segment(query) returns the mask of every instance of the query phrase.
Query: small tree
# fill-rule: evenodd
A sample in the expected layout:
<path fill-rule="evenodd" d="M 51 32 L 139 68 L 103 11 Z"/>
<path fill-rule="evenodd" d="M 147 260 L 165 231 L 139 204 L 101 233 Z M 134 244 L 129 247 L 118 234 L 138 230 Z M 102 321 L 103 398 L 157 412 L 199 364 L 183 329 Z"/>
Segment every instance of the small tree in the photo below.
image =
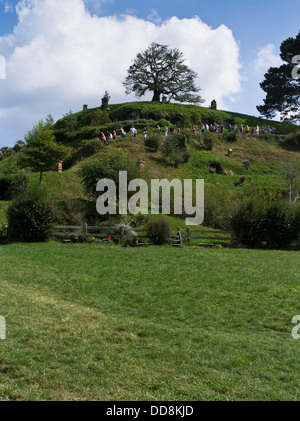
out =
<path fill-rule="evenodd" d="M 36 124 L 31 131 L 29 131 L 25 137 L 26 145 L 24 149 L 25 153 L 25 159 L 32 168 L 40 173 L 40 182 L 41 184 L 43 172 L 52 169 L 57 165 L 59 161 L 65 159 L 70 153 L 70 148 L 60 145 L 56 143 L 54 134 L 48 123 L 44 123 L 42 119 Z"/>

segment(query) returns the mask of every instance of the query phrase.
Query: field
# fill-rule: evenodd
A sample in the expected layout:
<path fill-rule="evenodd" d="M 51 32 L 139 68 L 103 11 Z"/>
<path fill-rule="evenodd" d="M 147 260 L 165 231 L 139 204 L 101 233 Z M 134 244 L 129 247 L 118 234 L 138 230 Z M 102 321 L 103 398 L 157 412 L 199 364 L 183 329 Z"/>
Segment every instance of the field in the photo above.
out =
<path fill-rule="evenodd" d="M 1 247 L 0 299 L 0 314 L 7 318 L 7 339 L 0 342 L 0 400 L 300 400 L 299 384 L 300 378 L 299 343 L 291 338 L 292 318 L 299 313 L 300 269 L 299 252 L 220 249 L 203 249 L 199 247 L 186 247 L 180 250 L 169 247 L 132 248 L 94 244 L 60 244 L 52 242 L 45 244 L 9 244 Z"/>

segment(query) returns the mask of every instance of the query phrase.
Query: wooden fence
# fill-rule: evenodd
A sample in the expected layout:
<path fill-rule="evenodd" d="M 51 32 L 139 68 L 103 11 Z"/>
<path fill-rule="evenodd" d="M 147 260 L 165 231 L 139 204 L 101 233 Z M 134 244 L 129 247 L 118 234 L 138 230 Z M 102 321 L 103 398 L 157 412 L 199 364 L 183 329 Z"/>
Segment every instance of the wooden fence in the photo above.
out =
<path fill-rule="evenodd" d="M 142 240 L 148 239 L 147 230 L 146 228 L 134 228 L 130 229 L 125 227 L 111 227 L 89 226 L 85 224 L 82 226 L 58 225 L 53 228 L 57 231 L 53 234 L 57 237 L 66 238 L 71 238 L 83 234 L 96 238 L 106 238 L 109 236 L 118 237 L 122 243 L 126 238 L 126 231 L 133 231 L 136 233 L 135 238 Z M 178 237 L 179 231 L 183 241 L 190 242 L 194 240 L 209 241 L 214 244 L 220 242 L 232 242 L 232 232 L 228 231 L 192 229 L 188 227 L 187 229 L 178 228 L 176 231 L 172 231 L 172 238 Z"/>

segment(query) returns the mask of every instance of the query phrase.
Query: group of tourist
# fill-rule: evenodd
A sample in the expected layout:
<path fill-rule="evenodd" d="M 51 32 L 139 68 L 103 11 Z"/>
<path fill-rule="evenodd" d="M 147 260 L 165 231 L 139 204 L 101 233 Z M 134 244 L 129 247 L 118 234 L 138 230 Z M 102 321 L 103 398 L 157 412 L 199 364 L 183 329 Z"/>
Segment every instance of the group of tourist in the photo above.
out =
<path fill-rule="evenodd" d="M 268 126 L 266 127 L 263 126 L 249 127 L 249 125 L 243 126 L 243 124 L 240 124 L 239 129 L 241 136 L 243 133 L 255 135 L 264 134 L 275 134 L 276 128 Z M 115 139 L 126 138 L 126 133 L 122 126 L 120 129 L 109 132 L 105 135 L 102 130 L 100 134 L 100 138 L 106 145 Z M 217 123 L 211 124 L 206 123 L 200 125 L 200 132 L 203 133 L 207 131 L 214 133 L 219 133 L 223 134 L 225 129 L 223 124 L 219 125 Z M 173 126 L 169 127 L 165 125 L 163 129 L 157 124 L 156 130 L 158 134 L 164 134 L 165 137 L 168 136 L 168 133 L 173 134 L 175 130 Z M 237 125 L 232 126 L 230 123 L 228 126 L 228 133 L 232 132 L 236 133 L 238 129 Z M 130 133 L 131 137 L 135 138 L 138 132 L 134 125 L 130 129 Z M 146 138 L 148 134 L 148 130 L 147 126 L 144 126 L 143 131 L 143 137 Z M 196 133 L 196 127 L 193 123 L 190 130 L 194 133 Z M 178 128 L 176 133 L 180 133 L 180 128 Z"/>
<path fill-rule="evenodd" d="M 105 134 L 102 130 L 100 133 L 100 140 L 107 144 L 116 139 L 124 138 L 126 137 L 126 133 L 124 129 L 121 126 L 121 128 L 116 131 L 116 130 L 111 131 L 113 132 L 107 132 L 106 136 Z"/>
<path fill-rule="evenodd" d="M 256 128 L 254 127 L 249 128 L 249 124 L 244 128 L 243 124 L 240 124 L 239 130 L 240 134 L 246 133 L 247 134 L 258 135 L 261 134 L 275 134 L 276 129 L 273 125 L 272 129 L 270 126 L 266 127 L 262 126 L 260 128 L 257 124 Z M 219 125 L 216 123 L 208 125 L 209 124 L 202 124 L 200 130 L 203 134 L 206 130 L 207 131 L 218 133 L 224 133 L 224 126 L 223 124 Z M 239 128 L 235 124 L 233 128 L 231 124 L 230 123 L 228 126 L 228 132 L 237 132 Z M 191 128 L 191 132 L 195 132 L 195 127 L 194 124 Z"/>

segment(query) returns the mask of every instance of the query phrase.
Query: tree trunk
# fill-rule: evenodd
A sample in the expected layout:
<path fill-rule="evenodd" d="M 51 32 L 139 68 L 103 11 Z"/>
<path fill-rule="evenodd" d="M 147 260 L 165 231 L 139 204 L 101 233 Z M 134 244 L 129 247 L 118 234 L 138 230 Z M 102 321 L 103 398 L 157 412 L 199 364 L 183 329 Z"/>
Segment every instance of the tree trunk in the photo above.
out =
<path fill-rule="evenodd" d="M 40 172 L 40 185 L 42 181 L 42 172 Z"/>
<path fill-rule="evenodd" d="M 160 102 L 160 94 L 161 94 L 158 90 L 154 90 L 154 92 L 153 96 L 152 101 L 156 102 Z"/>

